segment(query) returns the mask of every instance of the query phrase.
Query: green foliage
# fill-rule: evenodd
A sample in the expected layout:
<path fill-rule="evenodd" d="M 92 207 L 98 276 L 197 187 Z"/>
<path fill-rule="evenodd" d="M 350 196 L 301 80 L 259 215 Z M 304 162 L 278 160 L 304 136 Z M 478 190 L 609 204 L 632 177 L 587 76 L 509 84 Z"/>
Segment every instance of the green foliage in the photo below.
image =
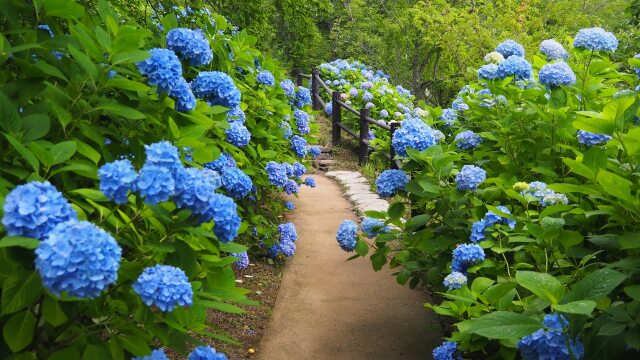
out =
<path fill-rule="evenodd" d="M 0 326 L 2 330 L 0 349 L 3 358 L 104 358 L 121 359 L 149 355 L 150 347 L 169 346 L 182 356 L 204 336 L 221 341 L 235 342 L 206 321 L 208 309 L 234 314 L 244 311 L 236 305 L 255 305 L 245 289 L 237 288 L 232 265 L 237 258 L 230 254 L 252 249 L 257 256 L 277 241 L 275 227 L 283 210 L 277 189 L 269 183 L 264 167 L 268 161 L 289 162 L 302 161 L 294 155 L 279 125 L 294 111 L 280 86 L 267 87 L 256 82 L 256 64 L 272 72 L 278 83 L 285 75 L 279 64 L 255 48 L 256 38 L 243 31 L 237 32 L 219 14 L 192 13 L 178 21 L 181 9 L 141 17 L 133 5 L 130 18 L 102 0 L 90 8 L 69 0 L 47 0 L 33 3 L 11 2 L 1 8 L 0 60 L 0 204 L 15 186 L 32 181 L 49 181 L 69 200 L 81 220 L 88 220 L 111 234 L 123 250 L 117 282 L 91 301 L 53 294 L 44 288 L 34 265 L 34 250 L 42 240 L 6 235 L 4 227 L 0 227 L 0 277 L 1 297 Z M 125 156 L 139 169 L 145 160 L 144 145 L 167 139 L 180 149 L 184 164 L 200 168 L 225 152 L 232 155 L 241 169 L 251 177 L 255 188 L 254 197 L 236 201 L 242 222 L 236 243 L 222 243 L 211 231 L 217 224 L 200 222 L 187 210 L 177 209 L 173 201 L 151 206 L 132 193 L 125 204 L 111 203 L 98 189 L 98 167 Z M 231 75 L 242 94 L 242 105 L 253 140 L 246 146 L 238 149 L 225 140 L 227 109 L 198 101 L 195 111 L 176 112 L 174 100 L 150 87 L 135 65 L 149 56 L 148 49 L 165 46 L 165 32 L 180 25 L 201 28 L 213 49 L 214 59 L 206 69 L 197 69 L 183 64 L 185 78 L 191 80 L 201 70 L 218 70 Z M 165 313 L 146 305 L 130 287 L 145 267 L 166 263 L 180 268 L 186 272 L 194 292 L 193 306 Z M 54 36 L 36 27 L 41 24 L 49 24 Z M 193 159 L 186 159 L 189 148 Z"/>

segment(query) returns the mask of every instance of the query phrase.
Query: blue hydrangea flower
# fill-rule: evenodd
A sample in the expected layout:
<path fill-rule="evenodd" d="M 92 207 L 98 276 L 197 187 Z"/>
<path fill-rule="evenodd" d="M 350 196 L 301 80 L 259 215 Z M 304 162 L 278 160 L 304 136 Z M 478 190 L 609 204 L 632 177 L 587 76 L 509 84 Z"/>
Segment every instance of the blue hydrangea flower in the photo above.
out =
<path fill-rule="evenodd" d="M 442 284 L 450 290 L 459 289 L 467 284 L 467 276 L 460 272 L 452 272 L 452 273 L 446 276 Z"/>
<path fill-rule="evenodd" d="M 222 179 L 219 173 L 218 172 L 207 168 L 203 168 L 202 171 L 206 179 L 213 185 L 214 189 L 219 189 L 222 185 Z"/>
<path fill-rule="evenodd" d="M 244 123 L 246 119 L 246 116 L 243 110 L 239 107 L 235 107 L 227 112 L 226 118 L 229 123 L 237 122 L 242 123 Z"/>
<path fill-rule="evenodd" d="M 450 127 L 458 118 L 458 113 L 454 109 L 448 108 L 447 109 L 443 109 L 442 113 L 439 119 L 445 122 L 445 127 Z"/>
<path fill-rule="evenodd" d="M 496 47 L 495 51 L 503 55 L 505 59 L 513 55 L 523 57 L 525 56 L 525 50 L 523 46 L 513 40 L 510 39 L 503 42 Z"/>
<path fill-rule="evenodd" d="M 380 111 L 379 115 L 383 118 L 387 118 L 389 115 L 388 111 L 385 109 L 384 109 Z"/>
<path fill-rule="evenodd" d="M 127 159 L 119 160 L 103 165 L 99 170 L 98 173 L 100 179 L 100 183 L 99 187 L 101 192 L 108 198 L 119 204 L 123 204 L 127 203 L 127 195 L 129 191 L 135 191 L 135 182 L 137 178 L 137 174 L 131 162 Z"/>
<path fill-rule="evenodd" d="M 286 171 L 286 168 L 282 165 L 274 161 L 270 161 L 265 167 L 267 174 L 268 179 L 270 183 L 276 186 L 283 187 L 288 178 Z"/>
<path fill-rule="evenodd" d="M 273 246 L 269 249 L 268 254 L 269 257 L 274 258 L 279 254 L 281 253 L 287 257 L 290 257 L 294 255 L 296 250 L 296 246 L 294 242 L 289 242 L 285 241 Z"/>
<path fill-rule="evenodd" d="M 574 47 L 598 51 L 615 51 L 618 46 L 618 41 L 614 34 L 610 32 L 606 32 L 604 29 L 597 27 L 585 28 L 580 30 L 574 39 Z"/>
<path fill-rule="evenodd" d="M 295 170 L 292 164 L 286 163 L 281 163 L 282 167 L 284 168 L 287 175 L 287 177 L 294 177 L 295 175 Z"/>
<path fill-rule="evenodd" d="M 304 87 L 300 87 L 295 93 L 294 106 L 298 108 L 301 108 L 308 104 L 311 104 L 311 94 L 309 89 Z"/>
<path fill-rule="evenodd" d="M 292 222 L 289 222 L 278 225 L 278 230 L 280 234 L 279 241 L 282 242 L 293 242 L 297 241 L 298 237 L 297 232 L 295 226 Z"/>
<path fill-rule="evenodd" d="M 390 169 L 382 172 L 378 177 L 375 182 L 376 187 L 378 195 L 383 198 L 387 198 L 395 195 L 398 191 L 403 190 L 409 181 L 409 177 L 405 172 L 401 170 L 396 170 Z"/>
<path fill-rule="evenodd" d="M 182 66 L 179 59 L 173 51 L 167 49 L 157 48 L 149 50 L 150 57 L 136 64 L 138 69 L 142 75 L 146 75 L 148 78 L 148 84 L 157 86 L 159 93 L 169 93 L 173 87 L 176 86 L 182 77 Z"/>
<path fill-rule="evenodd" d="M 166 355 L 164 349 L 160 348 L 162 349 L 156 349 L 152 351 L 150 355 L 141 357 L 136 357 L 131 360 L 169 360 L 169 359 Z"/>
<path fill-rule="evenodd" d="M 349 95 L 352 97 L 356 97 L 358 94 L 358 89 L 354 87 L 352 87 L 349 91 Z"/>
<path fill-rule="evenodd" d="M 267 70 L 263 70 L 258 73 L 256 78 L 257 82 L 261 83 L 268 86 L 272 86 L 275 85 L 275 79 L 271 72 Z"/>
<path fill-rule="evenodd" d="M 175 110 L 177 111 L 184 112 L 193 110 L 196 106 L 196 99 L 192 92 L 190 87 L 184 78 L 181 78 L 172 88 L 169 93 L 169 96 L 175 100 Z"/>
<path fill-rule="evenodd" d="M 185 28 L 176 28 L 169 31 L 166 38 L 167 42 L 167 48 L 173 51 L 194 66 L 200 66 L 209 64 L 213 58 L 213 54 L 211 50 L 209 42 L 201 30 L 193 30 Z"/>
<path fill-rule="evenodd" d="M 230 154 L 226 153 L 221 153 L 219 157 L 215 160 L 204 165 L 205 167 L 218 172 L 222 172 L 228 168 L 236 167 L 236 162 L 234 158 Z"/>
<path fill-rule="evenodd" d="M 209 206 L 209 199 L 215 193 L 217 182 L 220 181 L 219 174 L 217 179 L 212 180 L 209 175 L 205 171 L 195 168 L 189 168 L 181 173 L 176 184 L 176 191 L 175 202 L 178 207 L 185 207 L 190 209 L 196 214 L 200 215 L 205 214 Z"/>
<path fill-rule="evenodd" d="M 561 85 L 568 86 L 575 84 L 576 80 L 576 75 L 568 64 L 563 61 L 557 61 L 559 62 L 549 63 L 543 66 L 538 74 L 539 82 L 549 88 L 557 87 Z"/>
<path fill-rule="evenodd" d="M 432 128 L 430 127 L 418 118 L 408 118 L 402 122 L 401 127 L 394 132 L 392 139 L 392 145 L 396 154 L 403 156 L 407 156 L 407 149 L 410 148 L 421 151 L 436 144 L 435 137 Z"/>
<path fill-rule="evenodd" d="M 480 220 L 473 223 L 471 232 L 470 239 L 473 242 L 477 242 L 482 241 L 486 238 L 484 233 L 486 229 L 488 226 L 487 222 L 483 219 L 484 220 Z"/>
<path fill-rule="evenodd" d="M 314 188 L 316 187 L 316 183 L 314 178 L 308 177 L 304 179 L 304 184 L 309 187 Z"/>
<path fill-rule="evenodd" d="M 230 255 L 234 256 L 238 258 L 239 259 L 234 262 L 234 267 L 238 269 L 244 269 L 248 268 L 249 264 L 249 258 L 247 252 L 245 251 L 246 252 L 238 253 L 234 253 Z"/>
<path fill-rule="evenodd" d="M 241 170 L 235 167 L 233 168 L 227 168 L 222 174 L 222 187 L 226 190 L 227 194 L 233 198 L 239 199 L 245 197 L 252 190 L 253 184 L 251 178 L 247 175 Z"/>
<path fill-rule="evenodd" d="M 373 100 L 373 94 L 372 94 L 369 92 L 365 92 L 362 97 L 365 102 L 368 102 Z"/>
<path fill-rule="evenodd" d="M 469 106 L 464 101 L 461 97 L 457 97 L 452 103 L 452 104 L 451 108 L 456 111 L 461 112 L 463 112 L 469 110 Z"/>
<path fill-rule="evenodd" d="M 295 204 L 293 202 L 289 201 L 285 201 L 284 204 L 285 208 L 291 211 L 295 209 Z"/>
<path fill-rule="evenodd" d="M 325 106 L 324 110 L 325 114 L 330 115 L 332 115 L 333 110 L 333 106 L 332 102 L 328 102 Z"/>
<path fill-rule="evenodd" d="M 356 245 L 356 239 L 357 227 L 356 223 L 350 220 L 344 220 L 340 225 L 337 232 L 336 237 L 337 240 L 341 249 L 345 251 L 349 252 L 353 251 Z"/>
<path fill-rule="evenodd" d="M 2 219 L 2 223 L 5 227 L 8 236 L 21 236 L 42 239 L 46 238 L 56 225 L 71 220 L 77 219 L 77 213 L 59 191 L 47 181 L 43 182 L 32 181 L 26 184 L 19 185 L 8 194 L 5 200 L 3 207 L 4 214 Z"/>
<path fill-rule="evenodd" d="M 321 150 L 319 146 L 315 145 L 313 146 L 309 146 L 308 149 L 308 153 L 312 156 L 310 157 L 315 158 L 321 154 Z"/>
<path fill-rule="evenodd" d="M 584 346 L 579 339 L 569 339 L 569 344 L 571 351 L 567 346 L 567 340 L 563 324 L 565 328 L 569 325 L 567 320 L 560 315 L 554 314 L 550 315 L 545 315 L 543 325 L 551 329 L 541 328 L 532 334 L 524 337 L 518 342 L 517 346 L 523 359 L 527 360 L 550 359 L 564 360 L 577 359 L 582 359 L 584 356 Z M 573 358 L 570 354 L 573 353 Z"/>
<path fill-rule="evenodd" d="M 293 165 L 293 176 L 295 176 L 297 178 L 301 178 L 306 172 L 306 167 L 302 164 L 298 162 L 295 162 Z"/>
<path fill-rule="evenodd" d="M 284 130 L 283 138 L 288 139 L 293 135 L 293 133 L 292 129 L 288 122 L 284 121 L 280 124 L 280 128 Z"/>
<path fill-rule="evenodd" d="M 577 136 L 579 143 L 590 147 L 603 144 L 607 142 L 612 139 L 612 136 L 605 134 L 597 134 L 588 132 L 583 130 L 578 130 Z"/>
<path fill-rule="evenodd" d="M 376 106 L 371 102 L 367 102 L 365 105 L 365 109 L 370 109 Z"/>
<path fill-rule="evenodd" d="M 193 92 L 195 96 L 206 101 L 210 105 L 220 105 L 229 108 L 234 108 L 240 105 L 241 98 L 241 94 L 231 77 L 224 73 L 216 71 L 207 71 L 205 72 L 200 72 L 192 82 L 191 85 Z"/>
<path fill-rule="evenodd" d="M 87 221 L 70 220 L 55 226 L 46 239 L 40 242 L 35 252 L 36 256 L 35 265 L 45 286 L 49 291 L 57 296 L 64 292 L 73 297 L 93 299 L 98 296 L 111 284 L 116 282 L 121 259 L 121 249 L 116 241 L 110 234 Z"/>
<path fill-rule="evenodd" d="M 162 311 L 171 311 L 178 306 L 188 306 L 192 305 L 193 295 L 192 287 L 184 271 L 179 268 L 171 266 L 158 264 L 153 267 L 147 267 L 137 279 L 132 286 L 133 290 L 139 295 L 144 303 L 148 306 L 155 305 Z"/>
<path fill-rule="evenodd" d="M 371 89 L 373 86 L 374 85 L 370 82 L 368 81 L 361 83 L 361 88 L 364 89 Z"/>
<path fill-rule="evenodd" d="M 307 150 L 307 143 L 305 139 L 304 138 L 297 135 L 294 135 L 291 139 L 291 148 L 294 152 L 296 156 L 300 158 L 304 158 L 306 156 Z"/>
<path fill-rule="evenodd" d="M 443 344 L 433 350 L 432 355 L 434 360 L 462 360 L 463 358 L 459 353 L 457 347 L 457 342 L 445 341 Z"/>
<path fill-rule="evenodd" d="M 173 173 L 170 168 L 149 164 L 145 164 L 141 170 L 135 184 L 137 190 L 144 201 L 153 204 L 157 204 L 161 202 L 168 201 L 175 193 L 175 181 Z"/>
<path fill-rule="evenodd" d="M 213 220 L 215 224 L 213 230 L 218 239 L 224 243 L 227 243 L 233 241 L 237 235 L 240 227 L 241 221 L 237 211 L 237 206 L 232 199 L 224 195 L 215 193 L 209 199 L 209 206 L 205 213 L 202 216 L 202 221 L 207 222 Z"/>
<path fill-rule="evenodd" d="M 549 61 L 560 60 L 565 60 L 569 57 L 568 53 L 562 45 L 553 39 L 548 39 L 541 42 L 539 49 L 541 53 L 545 55 Z"/>
<path fill-rule="evenodd" d="M 488 211 L 485 216 L 484 219 L 488 227 L 497 223 L 503 223 L 507 225 L 512 229 L 514 229 L 516 224 L 515 220 L 500 216 L 491 211 Z M 504 206 L 500 205 L 496 208 L 506 214 L 511 214 L 510 210 Z"/>
<path fill-rule="evenodd" d="M 310 117 L 309 116 L 306 112 L 302 110 L 296 109 L 294 113 L 294 119 L 296 120 L 298 132 L 303 135 L 309 133 L 310 131 L 309 121 Z"/>
<path fill-rule="evenodd" d="M 386 233 L 390 231 L 389 226 L 384 226 L 384 222 L 378 219 L 371 218 L 369 217 L 365 217 L 362 222 L 360 226 L 363 233 L 369 238 L 373 238 L 382 233 Z"/>
<path fill-rule="evenodd" d="M 445 140 L 445 135 L 442 131 L 435 129 L 437 130 L 433 130 L 436 143 L 439 143 Z"/>
<path fill-rule="evenodd" d="M 178 168 L 182 166 L 180 159 L 178 148 L 167 141 L 162 141 L 149 145 L 145 145 L 145 153 L 146 157 L 145 161 L 145 165 L 154 165 L 171 169 Z"/>
<path fill-rule="evenodd" d="M 471 266 L 484 260 L 485 256 L 484 250 L 477 244 L 460 244 L 454 250 L 452 254 L 452 261 L 451 270 L 455 272 L 460 272 L 465 273 L 467 269 Z"/>
<path fill-rule="evenodd" d="M 522 57 L 514 55 L 508 58 L 504 61 L 499 64 L 497 73 L 499 78 L 503 79 L 510 76 L 514 76 L 518 80 L 523 80 L 530 79 L 532 74 L 532 67 L 530 63 Z"/>
<path fill-rule="evenodd" d="M 478 70 L 478 78 L 481 79 L 493 80 L 499 78 L 498 71 L 498 65 L 493 63 L 489 64 L 488 64 L 481 66 Z"/>
<path fill-rule="evenodd" d="M 209 346 L 198 346 L 188 355 L 188 360 L 228 360 L 227 356 L 223 353 L 218 352 L 213 348 Z"/>
<path fill-rule="evenodd" d="M 482 142 L 482 137 L 470 130 L 468 130 L 457 134 L 454 140 L 458 148 L 465 149 L 473 149 L 479 146 Z"/>
<path fill-rule="evenodd" d="M 486 178 L 486 171 L 479 167 L 472 165 L 464 165 L 463 167 L 457 175 L 455 179 L 456 183 L 458 189 L 463 191 L 470 190 L 475 190 L 479 184 L 483 182 Z"/>
<path fill-rule="evenodd" d="M 284 92 L 287 97 L 291 97 L 294 96 L 295 89 L 295 85 L 292 80 L 289 79 L 285 79 L 280 82 L 280 86 Z"/>
<path fill-rule="evenodd" d="M 227 140 L 229 143 L 239 148 L 246 146 L 250 142 L 251 138 L 251 134 L 248 129 L 245 125 L 239 122 L 233 122 L 225 132 Z"/>
<path fill-rule="evenodd" d="M 291 180 L 286 180 L 284 185 L 283 188 L 285 192 L 289 195 L 293 194 L 298 192 L 298 185 L 295 181 Z"/>

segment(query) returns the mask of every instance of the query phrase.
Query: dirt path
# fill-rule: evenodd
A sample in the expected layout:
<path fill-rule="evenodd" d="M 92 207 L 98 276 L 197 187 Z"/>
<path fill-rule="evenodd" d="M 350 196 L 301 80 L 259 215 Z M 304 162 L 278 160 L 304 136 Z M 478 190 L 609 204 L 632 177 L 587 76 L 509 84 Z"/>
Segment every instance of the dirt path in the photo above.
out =
<path fill-rule="evenodd" d="M 299 199 L 295 199 L 296 208 L 290 220 L 295 223 L 299 237 L 296 254 L 287 263 L 270 324 L 262 341 L 257 357 L 262 360 L 316 359 L 342 360 L 374 359 L 430 359 L 432 349 L 440 343 L 440 328 L 435 318 L 421 305 L 428 300 L 423 293 L 398 285 L 388 270 L 373 272 L 369 259 L 346 260 L 351 254 L 344 253 L 337 245 L 335 233 L 340 223 L 345 219 L 356 220 L 351 204 L 342 197 L 339 186 L 322 175 L 314 175 L 318 186 L 314 189 L 302 186 Z"/>

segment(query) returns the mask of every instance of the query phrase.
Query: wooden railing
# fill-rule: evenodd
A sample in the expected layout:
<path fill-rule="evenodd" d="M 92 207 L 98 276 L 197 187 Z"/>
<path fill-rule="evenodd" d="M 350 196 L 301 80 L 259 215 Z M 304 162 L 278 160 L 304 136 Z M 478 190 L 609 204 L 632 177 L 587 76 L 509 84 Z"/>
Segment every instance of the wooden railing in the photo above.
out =
<path fill-rule="evenodd" d="M 363 108 L 358 111 L 341 100 L 341 92 L 332 90 L 321 78 L 317 67 L 313 67 L 311 75 L 296 71 L 296 85 L 301 86 L 304 78 L 310 80 L 310 89 L 312 101 L 312 108 L 315 110 L 324 110 L 326 105 L 319 93 L 322 90 L 331 96 L 332 110 L 331 118 L 332 122 L 332 144 L 334 145 L 339 143 L 341 139 L 342 130 L 358 141 L 358 157 L 360 166 L 368 159 L 370 150 L 380 150 L 372 147 L 369 141 L 369 129 L 371 125 L 380 127 L 389 132 L 390 139 L 392 139 L 394 132 L 400 126 L 399 122 L 392 121 L 388 124 L 383 121 L 374 119 L 370 117 L 370 109 Z M 359 132 L 357 133 L 346 126 L 342 123 L 342 109 L 352 113 L 358 117 L 359 121 Z M 395 158 L 395 153 L 389 140 L 389 148 L 387 152 L 382 153 L 390 162 L 391 169 L 398 169 L 400 164 Z"/>

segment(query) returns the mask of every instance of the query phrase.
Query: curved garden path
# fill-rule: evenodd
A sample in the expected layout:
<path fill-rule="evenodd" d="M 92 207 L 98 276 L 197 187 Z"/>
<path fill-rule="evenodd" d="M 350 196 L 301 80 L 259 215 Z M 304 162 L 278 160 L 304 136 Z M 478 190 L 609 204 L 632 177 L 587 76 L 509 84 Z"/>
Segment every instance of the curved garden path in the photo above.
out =
<path fill-rule="evenodd" d="M 369 258 L 345 261 L 350 255 L 340 249 L 335 238 L 335 233 L 340 223 L 345 219 L 356 220 L 351 203 L 341 196 L 341 190 L 337 184 L 322 175 L 313 175 L 317 183 L 317 188 L 300 187 L 300 198 L 294 200 L 296 207 L 289 219 L 295 223 L 299 237 L 295 256 L 288 260 L 271 319 L 257 355 L 260 360 L 311 359 L 369 359 L 425 359 L 429 357 L 432 349 L 440 343 L 440 328 L 435 317 L 423 308 L 423 304 L 427 299 L 424 293 L 398 285 L 388 269 L 378 272 L 372 270 Z"/>

